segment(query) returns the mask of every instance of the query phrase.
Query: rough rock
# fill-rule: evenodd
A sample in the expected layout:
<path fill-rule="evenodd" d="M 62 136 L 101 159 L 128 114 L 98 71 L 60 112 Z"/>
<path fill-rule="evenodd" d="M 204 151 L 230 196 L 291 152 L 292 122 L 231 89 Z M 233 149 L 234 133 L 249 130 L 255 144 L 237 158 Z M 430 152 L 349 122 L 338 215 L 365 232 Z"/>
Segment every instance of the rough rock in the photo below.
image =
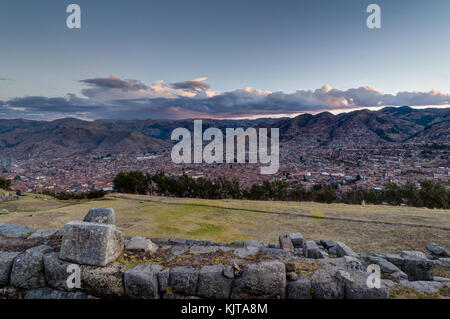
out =
<path fill-rule="evenodd" d="M 308 278 L 303 275 L 300 275 L 298 279 L 295 281 L 289 282 L 287 283 L 286 292 L 286 298 L 289 299 L 312 299 L 311 290 L 311 282 Z"/>
<path fill-rule="evenodd" d="M 283 263 L 276 261 L 269 261 L 267 262 L 263 262 L 256 264 L 249 264 L 244 267 L 241 275 L 242 276 L 234 280 L 231 297 L 233 299 L 247 299 L 251 298 L 266 299 L 282 299 L 285 297 L 286 289 L 286 278 L 285 267 Z"/>
<path fill-rule="evenodd" d="M 71 263 L 63 261 L 59 259 L 59 254 L 55 252 L 53 253 L 47 254 L 43 256 L 43 260 L 45 273 L 45 278 L 48 286 L 56 290 L 69 291 L 74 290 L 67 287 L 67 280 L 70 275 L 67 271 L 68 267 Z"/>
<path fill-rule="evenodd" d="M 393 264 L 399 268 L 401 268 L 403 264 L 404 260 L 400 255 L 396 254 L 386 254 L 384 258 L 388 261 Z"/>
<path fill-rule="evenodd" d="M 158 273 L 158 284 L 160 293 L 166 293 L 167 289 L 168 285 L 169 287 L 169 282 L 170 270 L 171 269 L 167 268 Z"/>
<path fill-rule="evenodd" d="M 419 251 L 403 251 L 402 250 L 401 255 L 404 258 L 409 257 L 421 259 L 427 259 L 426 255 L 423 253 Z"/>
<path fill-rule="evenodd" d="M 120 297 L 124 296 L 124 292 L 123 273 L 127 270 L 125 265 L 117 263 L 114 263 L 105 267 L 81 266 L 81 286 L 84 291 L 91 295 L 99 297 Z"/>
<path fill-rule="evenodd" d="M 29 239 L 33 239 L 37 238 L 42 239 L 46 239 L 56 235 L 58 235 L 59 231 L 57 230 L 38 230 L 32 234 L 27 238 Z"/>
<path fill-rule="evenodd" d="M 344 280 L 345 290 L 345 299 L 389 299 L 389 289 L 381 282 L 380 288 L 369 288 L 367 281 L 369 275 L 367 273 L 360 271 L 351 271 L 351 277 L 353 281 Z"/>
<path fill-rule="evenodd" d="M 259 247 L 260 248 L 264 247 L 264 243 L 261 241 L 255 240 L 252 240 L 248 241 L 244 241 L 243 244 L 245 246 Z"/>
<path fill-rule="evenodd" d="M 35 232 L 36 230 L 32 228 L 25 226 L 20 225 L 4 224 L 0 224 L 0 236 L 6 237 L 17 238 L 26 237 Z"/>
<path fill-rule="evenodd" d="M 204 254 L 216 252 L 223 248 L 224 247 L 214 246 L 205 246 L 193 245 L 189 250 L 190 253 L 195 254 Z"/>
<path fill-rule="evenodd" d="M 125 272 L 124 277 L 124 283 L 125 293 L 128 298 L 135 299 L 159 299 L 158 273 L 162 270 L 162 266 L 157 265 L 143 264 L 145 265 L 140 265 Z"/>
<path fill-rule="evenodd" d="M 322 246 L 328 250 L 331 248 L 336 246 L 336 243 L 332 242 L 334 241 L 326 240 L 322 240 L 320 241 Z"/>
<path fill-rule="evenodd" d="M 66 224 L 60 253 L 60 258 L 64 260 L 86 265 L 101 266 L 105 266 L 111 262 L 116 260 L 122 253 L 124 245 L 124 241 L 122 232 L 112 225 L 74 221 Z"/>
<path fill-rule="evenodd" d="M 290 234 L 289 237 L 291 240 L 294 247 L 295 248 L 302 248 L 304 244 L 304 238 L 302 234 L 300 233 L 292 233 L 294 234 Z"/>
<path fill-rule="evenodd" d="M 46 282 L 45 281 L 43 258 L 44 254 L 54 251 L 53 248 L 48 246 L 42 245 L 44 246 L 39 246 L 28 249 L 25 253 L 18 255 L 14 261 L 11 273 L 11 285 L 20 288 L 27 289 L 31 289 L 45 287 Z"/>
<path fill-rule="evenodd" d="M 398 271 L 390 274 L 392 278 L 395 282 L 399 283 L 403 281 L 408 281 L 408 275 L 402 271 Z"/>
<path fill-rule="evenodd" d="M 10 282 L 10 277 L 14 260 L 17 259 L 15 258 L 21 254 L 17 252 L 0 252 L 0 287 L 3 286 L 8 286 Z"/>
<path fill-rule="evenodd" d="M 55 290 L 52 289 L 47 287 L 48 288 L 42 288 L 30 290 L 27 291 L 25 295 L 24 299 L 53 299 L 51 300 L 58 299 L 68 300 L 71 299 L 88 299 L 89 296 L 86 293 L 82 292 L 66 292 Z"/>
<path fill-rule="evenodd" d="M 292 242 L 289 236 L 287 235 L 283 236 L 280 236 L 279 239 L 280 249 L 287 251 L 292 252 L 294 251 L 294 247 Z"/>
<path fill-rule="evenodd" d="M 237 248 L 234 250 L 234 254 L 239 257 L 242 258 L 247 258 L 245 257 L 256 255 L 260 250 L 260 248 L 255 246 L 246 246 L 242 248 Z"/>
<path fill-rule="evenodd" d="M 430 281 L 409 281 L 411 282 L 407 282 L 401 283 L 405 286 L 407 286 L 415 289 L 422 292 L 427 293 L 434 293 L 439 291 L 442 286 L 442 282 Z"/>
<path fill-rule="evenodd" d="M 9 211 L 6 209 L 1 209 L 0 211 L 0 215 L 4 215 L 9 214 Z"/>
<path fill-rule="evenodd" d="M 430 251 L 433 255 L 444 257 L 448 257 L 448 253 L 445 248 L 438 245 L 434 243 L 430 243 L 426 245 L 426 249 Z"/>
<path fill-rule="evenodd" d="M 319 270 L 314 271 L 311 277 L 311 285 L 312 295 L 313 299 L 344 299 L 344 284 L 339 280 L 335 277 L 330 274 L 326 271 L 322 269 L 317 269 Z"/>
<path fill-rule="evenodd" d="M 174 256 L 178 256 L 183 254 L 187 252 L 189 248 L 186 246 L 174 246 L 171 248 L 171 252 Z"/>
<path fill-rule="evenodd" d="M 175 267 L 170 270 L 169 282 L 169 286 L 172 288 L 175 293 L 186 295 L 195 295 L 197 288 L 199 274 L 198 270 L 191 267 Z"/>
<path fill-rule="evenodd" d="M 129 250 L 139 250 L 147 252 L 152 252 L 152 253 L 156 252 L 159 248 L 159 246 L 155 244 L 149 239 L 142 237 L 132 237 L 129 239 L 125 240 L 125 248 Z"/>
<path fill-rule="evenodd" d="M 84 222 L 98 223 L 103 224 L 115 225 L 115 212 L 113 208 L 92 208 L 84 218 Z"/>
<path fill-rule="evenodd" d="M 336 254 L 338 257 L 351 256 L 349 257 L 359 258 L 359 255 L 353 251 L 353 250 L 343 243 L 341 242 L 337 242 L 336 245 Z"/>
<path fill-rule="evenodd" d="M 382 273 L 387 273 L 389 274 L 400 271 L 400 269 L 396 266 L 390 262 L 384 259 L 379 257 L 369 256 L 369 260 L 378 265 L 379 265 Z"/>
<path fill-rule="evenodd" d="M 306 258 L 320 259 L 324 257 L 322 253 L 317 245 L 315 241 L 311 240 L 312 241 L 308 241 L 304 244 L 303 251 Z"/>
<path fill-rule="evenodd" d="M 450 258 L 441 258 L 438 260 L 438 264 L 445 267 L 450 268 Z"/>
<path fill-rule="evenodd" d="M 286 275 L 286 279 L 289 281 L 294 281 L 298 280 L 298 275 L 294 272 L 287 272 Z"/>
<path fill-rule="evenodd" d="M 224 265 L 215 265 L 211 266 L 206 266 L 201 269 L 199 273 L 197 296 L 212 299 L 228 299 L 230 296 L 232 285 L 233 280 L 228 278 L 223 275 L 224 271 Z"/>
<path fill-rule="evenodd" d="M 433 266 L 434 266 L 433 262 L 426 259 L 421 259 L 415 258 L 408 257 L 404 258 L 404 262 L 402 267 L 402 271 L 407 274 L 410 281 L 420 281 L 422 280 L 429 281 L 433 280 Z"/>

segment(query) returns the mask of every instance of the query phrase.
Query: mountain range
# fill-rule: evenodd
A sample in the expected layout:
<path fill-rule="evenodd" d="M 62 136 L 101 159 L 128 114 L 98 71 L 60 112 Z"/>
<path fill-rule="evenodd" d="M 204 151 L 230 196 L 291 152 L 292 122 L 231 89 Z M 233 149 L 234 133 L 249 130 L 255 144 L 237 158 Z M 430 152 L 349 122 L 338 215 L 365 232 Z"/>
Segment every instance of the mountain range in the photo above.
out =
<path fill-rule="evenodd" d="M 0 158 L 5 159 L 28 159 L 34 157 L 64 157 L 76 154 L 93 154 L 134 153 L 138 154 L 158 152 L 169 149 L 174 144 L 170 140 L 172 131 L 181 126 L 193 131 L 193 120 L 107 120 L 85 121 L 73 118 L 66 118 L 53 121 L 37 121 L 18 119 L 0 119 Z M 449 145 L 450 139 L 450 108 L 436 109 L 415 109 L 405 106 L 384 108 L 378 111 L 361 110 L 335 115 L 325 112 L 316 115 L 304 114 L 293 118 L 246 120 L 203 120 L 203 128 L 216 127 L 220 129 L 242 127 L 279 127 L 281 141 L 311 147 L 324 147 L 340 145 L 373 145 L 389 143 L 422 143 L 426 142 Z"/>

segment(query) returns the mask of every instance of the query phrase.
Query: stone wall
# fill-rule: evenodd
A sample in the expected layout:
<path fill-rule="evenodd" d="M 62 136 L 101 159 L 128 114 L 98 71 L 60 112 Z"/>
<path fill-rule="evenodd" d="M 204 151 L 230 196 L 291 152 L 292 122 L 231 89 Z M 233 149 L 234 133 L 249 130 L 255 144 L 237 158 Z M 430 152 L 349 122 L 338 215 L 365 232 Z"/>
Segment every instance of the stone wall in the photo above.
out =
<path fill-rule="evenodd" d="M 420 252 L 404 251 L 400 254 L 358 254 L 343 243 L 323 240 L 305 241 L 300 233 L 280 237 L 278 244 L 265 245 L 258 241 L 215 242 L 165 238 L 126 237 L 115 226 L 115 214 L 113 209 L 92 209 L 82 221 L 69 222 L 63 231 L 51 230 L 37 230 L 23 226 L 0 224 L 0 241 L 11 244 L 10 248 L 4 245 L 0 254 L 0 298 L 51 299 L 79 299 L 96 298 L 165 299 L 207 298 L 216 299 L 385 299 L 389 297 L 389 286 L 400 284 L 425 292 L 435 292 L 444 287 L 449 287 L 450 279 L 433 276 L 434 264 L 450 267 L 448 255 L 445 249 L 434 244 L 427 245 L 430 255 Z M 366 270 L 369 264 L 377 264 L 386 279 L 382 279 L 377 289 L 367 282 L 371 273 Z"/>

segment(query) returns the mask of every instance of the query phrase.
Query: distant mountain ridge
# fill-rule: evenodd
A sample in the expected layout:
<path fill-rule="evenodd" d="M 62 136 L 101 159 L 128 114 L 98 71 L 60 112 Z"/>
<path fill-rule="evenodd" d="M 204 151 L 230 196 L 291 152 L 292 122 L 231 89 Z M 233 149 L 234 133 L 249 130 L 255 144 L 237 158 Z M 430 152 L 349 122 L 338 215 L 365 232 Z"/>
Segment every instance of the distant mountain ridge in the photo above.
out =
<path fill-rule="evenodd" d="M 26 159 L 34 157 L 64 157 L 76 154 L 153 153 L 169 149 L 173 144 L 170 140 L 172 131 L 181 126 L 193 131 L 193 120 L 111 120 L 83 121 L 72 117 L 53 121 L 10 120 L 0 119 L 0 156 L 4 159 Z M 292 118 L 245 120 L 203 120 L 203 130 L 213 126 L 223 130 L 229 127 L 275 127 L 280 128 L 280 141 L 311 147 L 324 147 L 340 145 L 374 145 L 388 143 L 413 143 L 434 142 L 448 145 L 450 137 L 450 108 L 440 109 L 415 109 L 406 106 L 397 108 L 391 107 L 376 111 L 363 110 L 335 115 L 325 112 L 315 115 L 305 114 Z"/>

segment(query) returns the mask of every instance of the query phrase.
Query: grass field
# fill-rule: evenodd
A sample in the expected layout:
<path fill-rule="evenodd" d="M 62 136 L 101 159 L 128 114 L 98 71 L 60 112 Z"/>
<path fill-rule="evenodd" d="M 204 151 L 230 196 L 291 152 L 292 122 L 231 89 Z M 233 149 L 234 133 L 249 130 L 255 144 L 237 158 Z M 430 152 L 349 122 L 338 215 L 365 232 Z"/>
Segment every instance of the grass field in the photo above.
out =
<path fill-rule="evenodd" d="M 0 209 L 6 208 L 12 213 L 8 215 L 0 215 L 0 222 L 25 225 L 37 228 L 49 228 L 62 229 L 66 223 L 72 220 L 81 220 L 91 207 L 113 207 L 116 211 L 117 226 L 128 235 L 138 235 L 150 237 L 177 237 L 189 239 L 202 239 L 220 241 L 245 240 L 257 239 L 266 242 L 277 242 L 279 235 L 300 231 L 307 239 L 324 239 L 344 242 L 358 252 L 384 251 L 393 252 L 409 249 L 425 251 L 425 245 L 432 241 L 450 249 L 450 210 L 433 210 L 422 208 L 383 206 L 358 206 L 354 205 L 287 202 L 276 202 L 182 199 L 116 194 L 100 200 L 64 201 L 38 199 L 33 195 L 28 195 L 19 201 L 0 203 Z"/>

